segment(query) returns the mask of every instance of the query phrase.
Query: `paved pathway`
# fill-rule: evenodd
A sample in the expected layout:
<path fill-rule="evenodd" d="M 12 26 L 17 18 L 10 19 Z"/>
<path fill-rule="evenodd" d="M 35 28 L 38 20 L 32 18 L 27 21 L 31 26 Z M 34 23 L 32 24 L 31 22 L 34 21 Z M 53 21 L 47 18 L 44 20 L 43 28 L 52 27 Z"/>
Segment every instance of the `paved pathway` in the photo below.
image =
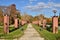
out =
<path fill-rule="evenodd" d="M 44 38 L 41 38 L 38 32 L 33 28 L 31 24 L 28 24 L 28 26 L 24 33 L 24 35 L 20 38 L 17 40 L 44 40 Z"/>

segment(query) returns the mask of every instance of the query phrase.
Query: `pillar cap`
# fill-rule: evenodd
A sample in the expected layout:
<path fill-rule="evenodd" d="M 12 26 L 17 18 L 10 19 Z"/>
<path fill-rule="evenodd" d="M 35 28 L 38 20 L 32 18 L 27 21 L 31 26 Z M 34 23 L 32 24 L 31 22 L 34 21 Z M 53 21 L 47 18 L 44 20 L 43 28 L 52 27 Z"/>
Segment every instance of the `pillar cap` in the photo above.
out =
<path fill-rule="evenodd" d="M 57 16 L 52 16 L 55 17 L 59 17 Z"/>
<path fill-rule="evenodd" d="M 8 14 L 4 14 L 3 16 L 10 16 Z"/>

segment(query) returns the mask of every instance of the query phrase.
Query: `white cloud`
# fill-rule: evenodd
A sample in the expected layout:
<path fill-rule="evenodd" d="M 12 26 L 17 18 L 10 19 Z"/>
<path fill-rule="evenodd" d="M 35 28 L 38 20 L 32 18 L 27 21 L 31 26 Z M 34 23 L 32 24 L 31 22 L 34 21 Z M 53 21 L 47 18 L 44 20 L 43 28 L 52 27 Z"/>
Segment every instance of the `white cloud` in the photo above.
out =
<path fill-rule="evenodd" d="M 43 2 L 41 2 L 37 3 L 37 4 L 32 6 L 32 5 L 25 6 L 25 9 L 33 11 L 40 11 L 46 8 L 58 7 L 60 7 L 60 4 L 52 3 L 54 2 L 47 3 L 47 4 Z"/>
<path fill-rule="evenodd" d="M 56 7 L 60 7 L 60 4 L 55 4 L 54 6 Z"/>
<path fill-rule="evenodd" d="M 37 1 L 38 0 L 29 0 L 30 3 Z"/>

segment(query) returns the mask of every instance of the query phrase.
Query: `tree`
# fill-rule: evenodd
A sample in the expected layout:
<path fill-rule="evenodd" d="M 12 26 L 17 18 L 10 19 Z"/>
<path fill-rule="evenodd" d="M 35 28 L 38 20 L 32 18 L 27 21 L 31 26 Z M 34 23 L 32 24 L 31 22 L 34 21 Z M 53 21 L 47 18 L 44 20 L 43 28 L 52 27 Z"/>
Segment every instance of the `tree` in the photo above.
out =
<path fill-rule="evenodd" d="M 18 9 L 16 12 L 17 18 L 21 19 L 21 15 Z"/>
<path fill-rule="evenodd" d="M 20 13 L 19 10 L 16 9 L 16 5 L 14 4 L 13 4 L 8 7 L 11 9 L 10 14 L 10 24 L 14 24 L 14 20 L 16 14 L 17 16 L 17 18 L 21 19 Z"/>
<path fill-rule="evenodd" d="M 39 20 L 38 16 L 35 16 L 33 19 L 33 21 Z"/>
<path fill-rule="evenodd" d="M 9 6 L 11 10 L 10 12 L 10 16 L 14 18 L 14 17 L 16 14 L 16 5 L 15 4 L 11 4 L 13 5 Z"/>
<path fill-rule="evenodd" d="M 25 13 L 21 16 L 21 20 L 25 20 L 29 22 L 33 22 L 32 21 L 33 16 L 29 15 L 26 13 Z"/>
<path fill-rule="evenodd" d="M 0 9 L 0 25 L 3 25 L 3 12 L 1 8 Z"/>

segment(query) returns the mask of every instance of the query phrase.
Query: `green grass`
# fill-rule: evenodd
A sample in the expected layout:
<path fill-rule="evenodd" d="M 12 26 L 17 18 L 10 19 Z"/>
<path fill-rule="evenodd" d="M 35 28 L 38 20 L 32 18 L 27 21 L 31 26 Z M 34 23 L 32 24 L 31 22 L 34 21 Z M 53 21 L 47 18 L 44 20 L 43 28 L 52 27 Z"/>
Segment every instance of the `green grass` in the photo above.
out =
<path fill-rule="evenodd" d="M 0 34 L 0 39 L 3 38 L 3 39 L 7 39 L 8 40 L 8 39 L 12 40 L 12 39 L 21 37 L 24 33 L 24 31 L 27 27 L 27 23 L 26 25 L 24 25 L 21 27 L 20 27 L 17 29 L 13 31 L 8 34 L 2 34 L 4 33 Z M 10 27 L 9 30 L 13 30 L 14 28 L 15 27 Z M 4 29 L 0 28 L 1 32 L 2 32 L 2 30 Z M 22 31 L 22 29 L 23 29 L 23 30 Z"/>
<path fill-rule="evenodd" d="M 3 27 L 1 25 L 0 30 L 0 35 L 3 34 Z"/>
<path fill-rule="evenodd" d="M 60 30 L 58 30 L 58 34 L 55 34 L 56 39 L 59 40 L 60 40 Z"/>
<path fill-rule="evenodd" d="M 45 39 L 46 40 L 56 40 L 56 38 L 54 34 L 46 30 L 41 28 L 41 27 L 38 26 L 33 24 L 33 27 L 38 31 L 42 38 L 43 36 Z"/>

